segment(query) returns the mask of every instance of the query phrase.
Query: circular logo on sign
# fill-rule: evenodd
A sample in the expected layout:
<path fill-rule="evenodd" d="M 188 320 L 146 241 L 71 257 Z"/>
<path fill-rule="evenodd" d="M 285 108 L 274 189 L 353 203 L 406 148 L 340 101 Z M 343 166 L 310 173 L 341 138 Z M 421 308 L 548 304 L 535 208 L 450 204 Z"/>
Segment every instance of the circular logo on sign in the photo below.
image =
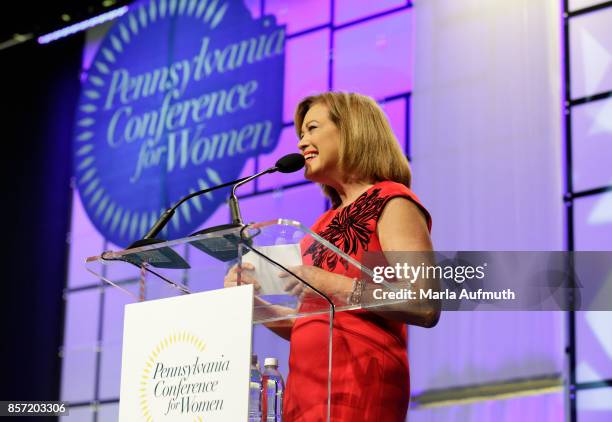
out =
<path fill-rule="evenodd" d="M 212 361 L 201 359 L 200 355 L 206 352 L 206 343 L 191 333 L 181 332 L 167 336 L 160 341 L 149 355 L 142 372 L 138 392 L 141 414 L 145 420 L 151 422 L 163 420 L 176 421 L 202 421 L 217 413 L 223 412 L 225 404 L 223 398 L 223 386 L 220 380 L 222 374 L 229 370 L 230 362 L 222 356 Z M 186 356 L 189 360 L 180 359 Z"/>
<path fill-rule="evenodd" d="M 129 11 L 114 24 L 102 42 L 83 83 L 76 119 L 74 148 L 76 184 L 86 211 L 95 226 L 109 240 L 122 247 L 143 236 L 166 208 L 187 194 L 238 178 L 248 158 L 272 151 L 278 142 L 282 119 L 285 28 L 277 25 L 272 17 L 253 20 L 241 0 L 152 0 L 132 5 Z M 227 191 L 218 191 L 191 200 L 181 206 L 163 233 L 166 238 L 184 237 L 203 223 L 225 199 Z"/>

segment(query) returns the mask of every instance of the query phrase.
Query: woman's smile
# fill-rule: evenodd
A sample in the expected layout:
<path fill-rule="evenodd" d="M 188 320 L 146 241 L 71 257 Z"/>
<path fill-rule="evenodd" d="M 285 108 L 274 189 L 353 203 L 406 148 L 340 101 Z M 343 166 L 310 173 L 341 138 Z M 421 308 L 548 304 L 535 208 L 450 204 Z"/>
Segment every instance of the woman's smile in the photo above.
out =
<path fill-rule="evenodd" d="M 306 162 L 308 162 L 318 157 L 318 152 L 312 150 L 308 150 L 303 153 L 305 158 Z"/>

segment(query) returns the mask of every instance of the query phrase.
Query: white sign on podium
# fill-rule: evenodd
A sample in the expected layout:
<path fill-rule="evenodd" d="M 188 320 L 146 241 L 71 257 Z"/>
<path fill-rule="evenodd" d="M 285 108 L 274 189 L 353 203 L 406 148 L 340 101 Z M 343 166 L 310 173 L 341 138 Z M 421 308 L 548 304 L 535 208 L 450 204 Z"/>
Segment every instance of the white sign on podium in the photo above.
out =
<path fill-rule="evenodd" d="M 119 422 L 198 421 L 206 422 L 246 421 L 248 413 L 249 379 L 253 312 L 253 289 L 250 284 L 238 287 L 205 292 L 127 305 L 125 312 L 120 397 Z"/>

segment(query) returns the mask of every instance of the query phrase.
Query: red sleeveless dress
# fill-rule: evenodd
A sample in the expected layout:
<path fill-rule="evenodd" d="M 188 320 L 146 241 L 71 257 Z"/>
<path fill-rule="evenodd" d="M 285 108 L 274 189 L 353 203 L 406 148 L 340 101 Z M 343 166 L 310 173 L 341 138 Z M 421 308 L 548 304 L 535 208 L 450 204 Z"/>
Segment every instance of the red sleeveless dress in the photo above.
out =
<path fill-rule="evenodd" d="M 407 353 L 407 331 L 404 323 L 389 320 L 364 310 L 337 312 L 334 321 L 332 371 L 332 408 L 331 421 L 337 422 L 405 422 L 410 393 Z M 326 419 L 329 318 L 328 314 L 296 319 L 291 336 L 289 367 L 283 413 L 283 422 L 318 422 Z M 417 204 L 426 217 L 428 227 L 431 231 L 431 218 L 414 193 L 404 185 L 395 182 L 386 181 L 375 184 L 346 208 L 330 210 L 323 214 L 312 227 L 314 231 L 360 262 L 365 252 L 382 251 L 376 231 L 377 222 L 386 203 L 393 197 L 404 197 Z M 358 278 L 360 272 L 316 244 L 302 244 L 303 265 L 315 265 L 328 271 Z"/>

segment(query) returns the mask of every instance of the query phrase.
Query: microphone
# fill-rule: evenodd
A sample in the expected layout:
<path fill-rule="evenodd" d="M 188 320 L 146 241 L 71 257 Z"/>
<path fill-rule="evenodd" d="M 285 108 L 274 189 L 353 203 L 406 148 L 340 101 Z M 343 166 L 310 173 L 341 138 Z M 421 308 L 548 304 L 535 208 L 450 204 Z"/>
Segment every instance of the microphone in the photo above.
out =
<path fill-rule="evenodd" d="M 235 195 L 235 191 L 237 187 L 264 174 L 271 173 L 278 171 L 282 173 L 289 173 L 297 171 L 305 165 L 305 159 L 301 154 L 293 153 L 282 157 L 276 162 L 274 166 L 252 176 L 238 179 L 189 194 L 181 199 L 171 207 L 166 210 L 145 235 L 142 239 L 136 241 L 129 245 L 128 249 L 159 243 L 163 241 L 155 238 L 167 224 L 170 220 L 178 207 L 186 201 L 192 198 L 224 187 L 233 186 L 232 195 L 230 198 L 230 208 L 232 211 L 232 220 L 239 220 L 233 225 L 243 225 Z"/>
<path fill-rule="evenodd" d="M 303 168 L 305 164 L 305 160 L 302 154 L 296 153 L 292 153 L 282 157 L 276 162 L 274 166 L 267 169 L 254 175 L 237 182 L 233 187 L 229 200 L 229 203 L 232 220 L 232 224 L 238 226 L 244 226 L 236 194 L 237 188 L 265 174 L 277 172 L 286 173 L 290 173 L 295 172 Z"/>
<path fill-rule="evenodd" d="M 193 236 L 223 232 L 226 234 L 207 237 L 189 243 L 209 255 L 224 262 L 233 260 L 238 257 L 239 249 L 238 245 L 243 242 L 250 246 L 252 243 L 250 239 L 242 239 L 242 235 L 237 236 L 233 230 L 245 227 L 242 219 L 238 202 L 236 195 L 236 189 L 246 183 L 265 174 L 277 172 L 286 173 L 294 172 L 304 167 L 305 163 L 305 159 L 301 154 L 293 153 L 285 156 L 279 159 L 274 166 L 248 177 L 235 182 L 228 202 L 231 211 L 232 223 L 207 228 L 190 235 Z"/>
<path fill-rule="evenodd" d="M 298 153 L 293 153 L 284 156 L 277 160 L 275 166 L 276 170 L 282 173 L 292 173 L 297 171 L 303 168 L 305 164 L 304 156 Z"/>

